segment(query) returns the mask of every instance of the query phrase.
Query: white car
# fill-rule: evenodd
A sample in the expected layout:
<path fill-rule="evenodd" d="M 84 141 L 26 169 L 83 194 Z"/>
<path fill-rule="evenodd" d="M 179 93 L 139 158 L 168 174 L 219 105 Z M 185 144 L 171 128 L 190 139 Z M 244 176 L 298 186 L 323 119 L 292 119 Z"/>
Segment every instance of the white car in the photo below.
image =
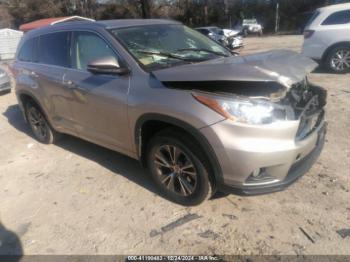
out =
<path fill-rule="evenodd" d="M 225 36 L 227 37 L 231 37 L 238 36 L 240 33 L 240 31 L 231 29 L 222 29 Z"/>
<path fill-rule="evenodd" d="M 263 33 L 263 29 L 262 25 L 258 23 L 256 19 L 243 19 L 242 25 L 244 29 L 246 35 L 247 34 L 249 33 L 262 35 Z"/>
<path fill-rule="evenodd" d="M 311 58 L 323 65 L 331 71 L 337 73 L 344 73 L 350 71 L 350 3 L 342 4 L 333 5 L 322 8 L 316 10 L 314 14 L 310 19 L 304 30 L 304 41 L 302 53 L 306 56 Z"/>
<path fill-rule="evenodd" d="M 232 50 L 240 48 L 244 46 L 243 41 L 242 35 L 241 37 L 240 35 L 240 31 L 236 30 L 228 29 L 222 29 L 225 36 L 228 39 L 229 45 L 228 47 Z"/>

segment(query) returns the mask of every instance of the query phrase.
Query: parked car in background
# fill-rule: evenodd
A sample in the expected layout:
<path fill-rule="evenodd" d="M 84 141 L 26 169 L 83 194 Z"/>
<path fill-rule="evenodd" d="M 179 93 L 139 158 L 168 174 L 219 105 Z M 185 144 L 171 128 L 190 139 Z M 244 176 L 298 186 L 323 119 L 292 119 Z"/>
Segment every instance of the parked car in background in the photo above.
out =
<path fill-rule="evenodd" d="M 345 4 L 340 4 L 324 7 L 316 10 L 306 26 L 304 32 L 304 42 L 302 50 L 303 54 L 317 61 L 331 72 L 340 73 L 350 72 L 350 3 Z"/>
<path fill-rule="evenodd" d="M 225 36 L 228 37 L 235 37 L 240 35 L 240 31 L 239 30 L 229 29 L 222 29 Z"/>
<path fill-rule="evenodd" d="M 206 36 L 209 37 L 222 45 L 226 47 L 230 44 L 229 43 L 227 38 L 225 35 L 223 30 L 218 27 L 212 26 L 208 27 L 202 27 L 196 28 L 194 29 Z"/>
<path fill-rule="evenodd" d="M 233 50 L 239 48 L 243 46 L 243 42 L 242 37 L 238 36 L 237 35 L 233 30 L 230 30 L 222 29 L 218 27 L 210 26 L 212 27 L 204 27 L 196 28 L 196 30 L 210 38 L 216 41 L 225 47 L 230 49 Z"/>
<path fill-rule="evenodd" d="M 239 36 L 246 37 L 248 35 L 247 30 L 241 25 L 243 24 L 238 24 L 234 26 L 232 30 L 236 32 L 238 32 L 237 36 L 238 35 Z"/>
<path fill-rule="evenodd" d="M 306 75 L 318 65 L 310 59 L 288 50 L 278 50 L 246 56 L 233 56 L 230 51 L 208 38 L 176 21 L 149 19 L 91 22 L 68 22 L 29 31 L 21 41 L 13 68 L 16 84 L 16 95 L 23 114 L 38 141 L 47 144 L 54 143 L 62 132 L 73 135 L 130 156 L 149 169 L 153 178 L 163 195 L 180 204 L 195 205 L 211 197 L 217 191 L 233 191 L 245 194 L 260 194 L 281 190 L 295 181 L 306 172 L 316 160 L 324 144 L 326 127 L 324 109 L 326 102 L 326 90 L 308 82 Z"/>
<path fill-rule="evenodd" d="M 262 25 L 258 23 L 256 19 L 243 19 L 242 25 L 243 27 L 244 33 L 245 35 L 250 34 L 257 34 L 262 35 L 263 33 L 263 29 Z"/>
<path fill-rule="evenodd" d="M 243 47 L 243 39 L 241 35 L 240 36 L 240 31 L 236 30 L 228 29 L 222 29 L 224 33 L 224 34 L 228 40 L 229 44 L 229 48 L 233 50 L 236 49 Z"/>
<path fill-rule="evenodd" d="M 11 90 L 11 83 L 10 78 L 6 72 L 2 69 L 0 67 L 0 93 L 2 93 L 7 92 Z"/>

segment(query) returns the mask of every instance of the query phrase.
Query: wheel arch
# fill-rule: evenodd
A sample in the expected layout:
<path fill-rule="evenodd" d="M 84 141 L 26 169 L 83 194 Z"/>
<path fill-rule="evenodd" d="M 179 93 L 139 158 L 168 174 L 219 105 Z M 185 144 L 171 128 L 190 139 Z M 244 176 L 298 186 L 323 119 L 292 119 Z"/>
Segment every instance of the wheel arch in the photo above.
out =
<path fill-rule="evenodd" d="M 187 123 L 183 121 L 173 117 L 165 115 L 152 113 L 148 113 L 141 116 L 136 122 L 134 132 L 134 136 L 137 154 L 140 161 L 143 166 L 146 166 L 145 159 L 145 152 L 147 145 L 147 143 L 154 134 L 154 132 L 146 137 L 146 142 L 144 139 L 144 135 L 147 130 L 144 130 L 151 125 L 152 127 L 152 132 L 155 128 L 156 132 L 168 127 L 173 127 L 183 131 L 187 133 L 190 137 L 194 139 L 207 158 L 210 164 L 214 176 L 215 182 L 217 186 L 223 184 L 222 171 L 218 160 L 214 151 L 212 147 L 206 138 L 198 129 Z"/>
<path fill-rule="evenodd" d="M 48 122 L 49 120 L 49 119 L 46 113 L 38 99 L 31 93 L 26 91 L 22 91 L 18 93 L 17 94 L 18 99 L 20 102 L 20 106 L 22 109 L 23 115 L 26 122 L 27 122 L 27 117 L 25 112 L 26 108 L 25 110 L 26 103 L 27 103 L 30 101 L 34 102 L 39 108 L 44 115 Z M 50 124 L 51 126 L 51 123 Z"/>
<path fill-rule="evenodd" d="M 327 48 L 323 54 L 322 58 L 321 60 L 323 64 L 326 60 L 329 54 L 333 49 L 338 47 L 341 46 L 345 45 L 350 47 L 350 41 L 341 41 L 343 42 L 338 42 L 333 44 Z"/>

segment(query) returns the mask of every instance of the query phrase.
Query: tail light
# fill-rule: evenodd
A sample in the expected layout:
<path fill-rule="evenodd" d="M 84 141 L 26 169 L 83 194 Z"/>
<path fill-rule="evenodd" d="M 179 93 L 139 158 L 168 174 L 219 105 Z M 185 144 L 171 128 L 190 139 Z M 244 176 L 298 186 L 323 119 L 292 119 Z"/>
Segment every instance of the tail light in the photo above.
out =
<path fill-rule="evenodd" d="M 305 30 L 304 33 L 304 39 L 308 39 L 309 38 L 313 35 L 315 31 L 313 30 Z"/>

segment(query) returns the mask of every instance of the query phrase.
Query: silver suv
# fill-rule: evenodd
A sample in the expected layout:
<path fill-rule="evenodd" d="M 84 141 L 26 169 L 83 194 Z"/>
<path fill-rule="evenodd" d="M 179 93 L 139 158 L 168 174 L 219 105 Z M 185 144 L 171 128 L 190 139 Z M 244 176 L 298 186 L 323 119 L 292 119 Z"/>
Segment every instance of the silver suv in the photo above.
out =
<path fill-rule="evenodd" d="M 331 72 L 338 73 L 343 73 L 350 72 L 350 3 L 345 4 L 340 4 L 324 7 L 316 10 L 305 27 L 304 34 L 303 55 L 311 58 L 317 61 Z"/>
<path fill-rule="evenodd" d="M 152 177 L 165 197 L 185 205 L 196 205 L 209 198 L 216 190 L 249 194 L 258 194 L 281 190 L 306 172 L 317 158 L 323 146 L 325 130 L 324 109 L 326 102 L 326 91 L 308 82 L 306 74 L 315 68 L 316 64 L 311 60 L 291 51 L 280 50 L 246 56 L 233 56 L 229 51 L 212 40 L 178 22 L 165 20 L 116 20 L 95 22 L 67 22 L 27 32 L 22 41 L 13 68 L 16 80 L 16 93 L 20 107 L 36 138 L 42 143 L 51 144 L 63 133 L 79 137 L 127 155 L 138 160 L 151 171 Z"/>

